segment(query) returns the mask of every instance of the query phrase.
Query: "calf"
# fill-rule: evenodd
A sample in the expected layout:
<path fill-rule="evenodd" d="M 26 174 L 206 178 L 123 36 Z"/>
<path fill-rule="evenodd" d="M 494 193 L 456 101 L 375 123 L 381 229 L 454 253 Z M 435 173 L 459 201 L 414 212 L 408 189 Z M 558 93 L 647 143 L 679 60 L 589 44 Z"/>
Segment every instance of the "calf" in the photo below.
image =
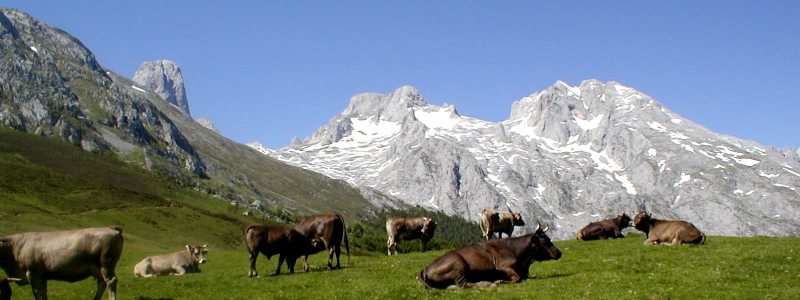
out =
<path fill-rule="evenodd" d="M 479 223 L 484 237 L 488 241 L 497 231 L 498 235 L 498 238 L 502 238 L 502 233 L 506 233 L 507 237 L 511 236 L 515 226 L 524 226 L 525 224 L 519 212 L 515 213 L 511 212 L 500 212 L 490 209 L 482 209 L 479 215 Z"/>
<path fill-rule="evenodd" d="M 281 266 L 285 259 L 290 273 L 294 273 L 294 266 L 298 257 L 311 253 L 316 248 L 321 245 L 321 241 L 317 239 L 311 240 L 292 228 L 276 225 L 251 225 L 246 229 L 245 238 L 250 260 L 250 269 L 248 275 L 250 277 L 257 277 L 256 264 L 259 252 L 269 259 L 275 254 L 279 255 L 278 265 L 275 274 L 280 274 Z"/>
<path fill-rule="evenodd" d="M 387 251 L 388 255 L 392 255 L 392 251 L 397 255 L 397 239 L 400 238 L 404 240 L 420 239 L 422 244 L 422 251 L 425 251 L 426 244 L 434 235 L 436 224 L 432 219 L 424 217 L 420 217 L 418 218 L 389 218 L 386 223 L 386 229 L 388 238 L 387 245 Z"/>
<path fill-rule="evenodd" d="M 629 216 L 623 213 L 614 218 L 590 223 L 580 230 L 577 235 L 577 239 L 585 241 L 592 240 L 615 238 L 624 238 L 624 236 L 621 232 L 622 229 L 629 227 L 631 220 Z"/>
<path fill-rule="evenodd" d="M 123 245 L 122 229 L 118 227 L 107 227 L 103 228 L 88 228 L 65 231 L 19 233 L 0 238 L 0 266 L 9 277 L 21 279 L 16 283 L 20 285 L 32 284 L 34 299 L 47 299 L 47 280 L 58 280 L 72 282 L 80 281 L 90 276 L 94 277 L 97 283 L 97 290 L 94 296 L 95 300 L 100 300 L 107 287 L 109 291 L 109 299 L 116 299 L 117 278 L 115 274 L 115 268 L 121 256 Z M 4 284 L 8 284 L 7 279 Z"/>
<path fill-rule="evenodd" d="M 680 245 L 684 243 L 700 244 L 704 244 L 705 240 L 705 235 L 700 231 L 691 223 L 680 220 L 659 220 L 651 217 L 651 213 L 644 212 L 640 212 L 635 215 L 633 222 L 633 227 L 645 233 L 648 236 L 644 243 L 646 245 L 662 244 L 673 245 Z"/>
<path fill-rule="evenodd" d="M 199 265 L 206 263 L 205 254 L 208 252 L 207 245 L 193 247 L 186 244 L 186 250 L 184 250 L 168 254 L 147 257 L 135 265 L 134 270 L 134 275 L 140 277 L 150 277 L 168 275 L 183 275 L 190 272 L 200 272 Z"/>
<path fill-rule="evenodd" d="M 545 233 L 548 228 L 542 229 L 537 226 L 533 233 L 517 237 L 487 241 L 479 244 L 468 246 L 448 252 L 435 260 L 421 271 L 418 278 L 426 287 L 443 289 L 453 286 L 463 288 L 490 283 L 499 283 L 508 282 L 517 283 L 528 277 L 530 265 L 535 261 L 556 260 L 562 256 L 559 249 L 553 245 L 550 239 Z"/>
<path fill-rule="evenodd" d="M 349 261 L 349 245 L 344 218 L 338 213 L 324 213 L 315 215 L 308 216 L 299 221 L 294 228 L 296 230 L 310 240 L 316 239 L 322 242 L 323 247 L 313 247 L 312 251 L 304 255 L 303 264 L 305 271 L 308 271 L 307 256 L 326 249 L 328 256 L 328 269 L 333 269 L 332 261 L 335 254 L 336 260 L 336 269 L 340 268 L 340 264 L 339 260 L 341 249 L 341 243 L 344 241 Z"/>

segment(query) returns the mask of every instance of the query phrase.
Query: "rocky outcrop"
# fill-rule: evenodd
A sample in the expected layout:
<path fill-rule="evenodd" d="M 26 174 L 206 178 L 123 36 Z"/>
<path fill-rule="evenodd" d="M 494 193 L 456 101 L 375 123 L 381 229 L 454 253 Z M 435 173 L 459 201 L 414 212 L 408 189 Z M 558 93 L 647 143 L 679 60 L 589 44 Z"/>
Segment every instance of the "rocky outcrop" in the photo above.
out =
<path fill-rule="evenodd" d="M 24 13 L 14 9 L 0 9 L 0 69 L 0 122 L 3 126 L 46 136 L 55 136 L 90 151 L 112 150 L 126 152 L 138 147 L 146 154 L 140 163 L 176 175 L 181 172 L 171 170 L 184 170 L 201 177 L 205 176 L 205 164 L 172 121 L 146 100 L 147 94 L 133 87 L 133 83 L 118 77 L 101 67 L 92 54 L 83 44 L 70 35 L 36 20 Z"/>
<path fill-rule="evenodd" d="M 177 63 L 169 60 L 157 60 L 143 62 L 133 78 L 133 81 L 145 89 L 155 93 L 168 102 L 176 106 L 187 115 L 191 115 L 182 76 L 181 70 Z"/>

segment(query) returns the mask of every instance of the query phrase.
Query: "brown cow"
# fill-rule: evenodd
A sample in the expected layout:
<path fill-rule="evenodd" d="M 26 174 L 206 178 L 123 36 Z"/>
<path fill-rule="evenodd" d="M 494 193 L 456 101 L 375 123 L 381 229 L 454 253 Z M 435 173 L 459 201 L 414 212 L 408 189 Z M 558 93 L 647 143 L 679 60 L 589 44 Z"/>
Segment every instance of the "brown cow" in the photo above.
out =
<path fill-rule="evenodd" d="M 631 219 L 627 214 L 623 213 L 614 218 L 589 223 L 578 232 L 577 239 L 585 241 L 592 240 L 615 238 L 625 238 L 621 231 L 623 229 L 630 226 Z"/>
<path fill-rule="evenodd" d="M 491 239 L 496 231 L 498 234 L 498 238 L 502 238 L 502 234 L 506 233 L 507 237 L 511 237 L 515 226 L 524 226 L 525 224 L 519 212 L 515 213 L 511 212 L 500 212 L 490 209 L 482 209 L 479 215 L 479 223 L 481 227 L 482 233 L 486 240 Z"/>
<path fill-rule="evenodd" d="M 386 229 L 388 238 L 387 245 L 387 251 L 388 255 L 392 255 L 392 251 L 397 255 L 397 239 L 399 238 L 405 240 L 420 239 L 422 244 L 422 251 L 425 251 L 427 241 L 429 241 L 434 235 L 436 224 L 432 219 L 424 217 L 412 218 L 407 218 L 389 218 L 386 223 Z"/>
<path fill-rule="evenodd" d="M 308 216 L 299 221 L 293 228 L 306 237 L 311 240 L 317 239 L 322 241 L 324 247 L 314 247 L 311 252 L 304 255 L 303 260 L 304 270 L 308 272 L 307 256 L 312 254 L 326 249 L 328 256 L 328 268 L 333 269 L 332 261 L 335 254 L 336 260 L 336 269 L 340 268 L 340 264 L 339 259 L 341 251 L 341 243 L 344 241 L 349 261 L 349 245 L 344 218 L 338 213 L 325 213 Z"/>
<path fill-rule="evenodd" d="M 150 277 L 168 275 L 183 275 L 187 273 L 200 272 L 199 265 L 206 263 L 207 245 L 197 246 L 193 247 L 189 245 L 185 245 L 186 250 L 179 251 L 167 254 L 147 257 L 135 265 L 134 270 L 134 275 L 138 277 Z"/>
<path fill-rule="evenodd" d="M 16 283 L 20 285 L 31 284 L 35 299 L 47 299 L 47 280 L 58 280 L 70 282 L 80 281 L 90 276 L 95 277 L 97 284 L 97 290 L 93 299 L 100 300 L 107 287 L 109 291 L 109 299 L 116 299 L 117 278 L 115 272 L 115 268 L 120 258 L 123 247 L 122 229 L 118 227 L 107 227 L 103 228 L 88 228 L 65 231 L 19 233 L 0 238 L 0 266 L 8 276 L 22 279 Z"/>
<path fill-rule="evenodd" d="M 512 238 L 492 240 L 450 251 L 435 260 L 421 271 L 418 278 L 426 287 L 443 289 L 455 286 L 461 288 L 507 282 L 517 283 L 528 277 L 530 265 L 535 261 L 556 260 L 562 256 L 559 249 L 553 245 L 550 239 L 545 233 L 548 228 L 542 229 L 537 226 L 534 233 Z"/>
<path fill-rule="evenodd" d="M 701 232 L 691 223 L 680 220 L 659 220 L 651 217 L 651 213 L 644 212 L 640 212 L 635 215 L 633 222 L 633 227 L 647 234 L 647 238 L 644 245 L 655 244 L 680 245 L 684 243 L 704 244 L 705 240 L 705 235 Z"/>
<path fill-rule="evenodd" d="M 278 265 L 275 274 L 280 274 L 281 266 L 285 260 L 290 273 L 294 273 L 294 268 L 297 258 L 310 253 L 322 243 L 319 239 L 310 240 L 305 236 L 292 228 L 278 225 L 251 225 L 246 230 L 245 238 L 250 260 L 250 270 L 248 274 L 249 278 L 258 276 L 256 269 L 256 261 L 260 252 L 269 259 L 275 254 L 279 255 Z"/>

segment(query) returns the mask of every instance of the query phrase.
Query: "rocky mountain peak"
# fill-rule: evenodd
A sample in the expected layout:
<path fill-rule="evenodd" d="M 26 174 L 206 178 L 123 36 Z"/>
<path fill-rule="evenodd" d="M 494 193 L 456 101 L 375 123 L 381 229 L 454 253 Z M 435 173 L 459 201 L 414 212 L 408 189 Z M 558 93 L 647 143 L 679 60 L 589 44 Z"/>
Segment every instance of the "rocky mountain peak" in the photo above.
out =
<path fill-rule="evenodd" d="M 157 60 L 153 61 L 147 61 L 143 63 L 135 74 L 133 80 L 136 84 L 140 85 L 146 89 L 155 93 L 162 97 L 166 101 L 176 106 L 187 115 L 190 115 L 189 105 L 184 86 L 183 78 L 180 67 L 175 62 L 168 60 Z"/>
<path fill-rule="evenodd" d="M 403 86 L 396 89 L 391 94 L 365 93 L 359 94 L 352 97 L 348 106 L 342 114 L 343 116 L 354 117 L 362 117 L 371 116 L 386 117 L 390 119 L 397 120 L 407 115 L 412 111 L 408 108 L 428 106 L 428 104 L 417 89 L 411 86 Z"/>

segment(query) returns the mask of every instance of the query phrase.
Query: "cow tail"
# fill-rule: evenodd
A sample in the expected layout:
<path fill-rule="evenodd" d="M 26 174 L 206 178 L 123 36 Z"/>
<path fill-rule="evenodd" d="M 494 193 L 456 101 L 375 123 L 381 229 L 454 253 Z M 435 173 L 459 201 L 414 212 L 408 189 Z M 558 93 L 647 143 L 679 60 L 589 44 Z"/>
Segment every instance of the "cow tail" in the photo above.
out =
<path fill-rule="evenodd" d="M 123 231 L 123 229 L 121 227 L 117 226 L 110 226 L 110 228 L 116 231 L 121 235 L 122 235 Z"/>
<path fill-rule="evenodd" d="M 343 237 L 345 245 L 346 252 L 348 257 L 348 266 L 350 263 L 349 242 L 347 234 L 346 225 L 344 221 L 343 217 L 339 216 L 342 220 L 343 233 Z"/>

